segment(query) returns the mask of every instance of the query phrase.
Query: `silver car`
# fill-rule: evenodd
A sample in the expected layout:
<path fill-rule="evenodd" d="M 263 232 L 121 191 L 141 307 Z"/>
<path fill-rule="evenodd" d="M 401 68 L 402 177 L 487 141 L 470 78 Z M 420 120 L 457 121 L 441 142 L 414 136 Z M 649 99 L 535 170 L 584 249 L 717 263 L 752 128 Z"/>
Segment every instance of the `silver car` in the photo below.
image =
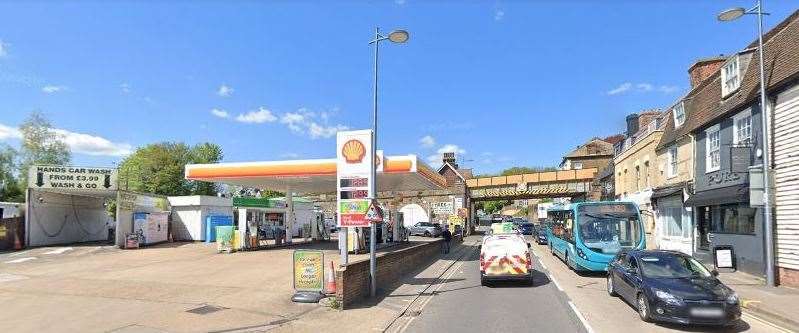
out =
<path fill-rule="evenodd" d="M 441 236 L 443 230 L 440 225 L 440 224 L 428 222 L 418 222 L 410 227 L 409 230 L 410 235 L 419 235 L 427 237 L 437 237 Z"/>

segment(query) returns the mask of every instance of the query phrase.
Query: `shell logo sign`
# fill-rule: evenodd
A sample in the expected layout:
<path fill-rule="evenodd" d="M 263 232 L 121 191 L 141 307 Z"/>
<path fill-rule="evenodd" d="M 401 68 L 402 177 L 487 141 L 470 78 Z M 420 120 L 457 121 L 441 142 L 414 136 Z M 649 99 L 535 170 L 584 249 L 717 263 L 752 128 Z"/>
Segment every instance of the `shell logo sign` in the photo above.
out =
<path fill-rule="evenodd" d="M 364 144 L 360 141 L 355 139 L 353 139 L 346 142 L 341 149 L 341 153 L 347 163 L 353 164 L 362 162 L 365 155 L 366 151 Z"/>

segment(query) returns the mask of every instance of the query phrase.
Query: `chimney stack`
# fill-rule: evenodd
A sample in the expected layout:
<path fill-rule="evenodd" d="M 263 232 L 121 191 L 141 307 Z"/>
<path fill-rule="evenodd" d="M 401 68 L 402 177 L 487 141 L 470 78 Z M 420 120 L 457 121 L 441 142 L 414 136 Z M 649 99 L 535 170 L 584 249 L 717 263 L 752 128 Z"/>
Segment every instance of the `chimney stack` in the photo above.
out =
<path fill-rule="evenodd" d="M 692 89 L 697 86 L 703 81 L 709 77 L 714 73 L 726 62 L 727 58 L 720 54 L 718 57 L 706 58 L 697 60 L 694 64 L 690 66 L 688 70 L 691 86 Z"/>
<path fill-rule="evenodd" d="M 627 127 L 626 134 L 627 137 L 630 137 L 639 131 L 639 115 L 636 113 L 634 113 L 629 115 L 626 118 Z"/>
<path fill-rule="evenodd" d="M 456 162 L 455 152 L 445 152 L 444 154 L 443 152 L 443 157 L 442 161 L 445 163 L 449 163 L 450 164 L 457 170 L 458 166 Z"/>

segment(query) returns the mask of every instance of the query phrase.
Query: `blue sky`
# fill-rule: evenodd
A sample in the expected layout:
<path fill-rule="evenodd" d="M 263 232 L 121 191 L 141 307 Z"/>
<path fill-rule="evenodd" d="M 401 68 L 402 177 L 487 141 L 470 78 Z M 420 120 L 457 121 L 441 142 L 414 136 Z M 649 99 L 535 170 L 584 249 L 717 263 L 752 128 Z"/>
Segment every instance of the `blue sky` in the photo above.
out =
<path fill-rule="evenodd" d="M 65 134 L 74 151 L 73 164 L 109 166 L 140 145 L 158 141 L 215 142 L 222 146 L 226 161 L 251 161 L 296 158 L 333 158 L 337 128 L 363 129 L 371 126 L 372 50 L 368 44 L 375 27 L 408 29 L 412 37 L 406 45 L 382 44 L 379 146 L 389 154 L 416 154 L 433 162 L 438 151 L 457 150 L 464 165 L 484 174 L 512 166 L 556 165 L 562 155 L 592 136 L 606 136 L 623 131 L 624 115 L 644 109 L 668 106 L 689 88 L 687 69 L 695 59 L 740 50 L 756 37 L 754 16 L 723 24 L 714 18 L 721 9 L 736 6 L 751 7 L 751 1 L 625 1 L 601 5 L 587 1 L 540 2 L 504 1 L 403 1 L 302 2 L 190 1 L 0 3 L 0 140 L 18 147 L 15 129 L 31 111 L 40 110 Z M 768 1 L 766 27 L 771 28 L 795 10 L 786 2 Z"/>

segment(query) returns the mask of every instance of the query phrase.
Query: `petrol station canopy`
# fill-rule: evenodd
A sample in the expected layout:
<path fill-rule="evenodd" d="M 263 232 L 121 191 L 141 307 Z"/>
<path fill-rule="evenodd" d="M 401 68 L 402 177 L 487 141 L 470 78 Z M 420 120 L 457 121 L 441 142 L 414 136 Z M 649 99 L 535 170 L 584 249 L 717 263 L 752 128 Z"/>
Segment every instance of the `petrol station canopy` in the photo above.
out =
<path fill-rule="evenodd" d="M 227 163 L 205 164 L 188 164 L 185 168 L 186 179 L 222 183 L 257 188 L 279 190 L 291 189 L 291 191 L 301 193 L 332 193 L 336 192 L 337 160 L 333 159 L 320 159 Z M 403 156 L 385 156 L 382 167 L 382 172 L 378 170 L 377 177 L 378 191 L 404 191 L 441 189 L 446 187 L 446 179 L 423 162 L 415 155 L 405 155 Z"/>

